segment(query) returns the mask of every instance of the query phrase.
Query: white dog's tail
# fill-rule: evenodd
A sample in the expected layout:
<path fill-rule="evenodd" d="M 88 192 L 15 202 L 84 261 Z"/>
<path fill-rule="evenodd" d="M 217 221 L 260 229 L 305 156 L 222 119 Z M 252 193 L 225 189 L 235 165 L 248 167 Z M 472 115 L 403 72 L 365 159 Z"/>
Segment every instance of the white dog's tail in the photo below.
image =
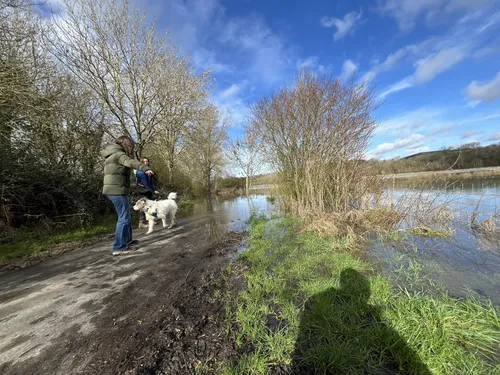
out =
<path fill-rule="evenodd" d="M 175 192 L 171 192 L 168 196 L 167 200 L 168 199 L 174 200 L 177 199 L 177 193 Z"/>

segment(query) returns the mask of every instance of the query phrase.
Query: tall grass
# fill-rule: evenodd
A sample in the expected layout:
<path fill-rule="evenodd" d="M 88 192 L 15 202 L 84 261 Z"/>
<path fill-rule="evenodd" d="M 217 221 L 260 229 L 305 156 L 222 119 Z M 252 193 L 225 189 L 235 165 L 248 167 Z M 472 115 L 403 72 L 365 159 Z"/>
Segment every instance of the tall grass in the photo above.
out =
<path fill-rule="evenodd" d="M 469 374 L 499 374 L 500 368 L 497 360 L 500 347 L 500 325 L 499 310 L 488 302 L 472 298 L 460 300 L 448 297 L 445 292 L 426 293 L 409 291 L 403 286 L 399 287 L 389 279 L 376 274 L 371 264 L 352 255 L 348 250 L 352 245 L 348 237 L 323 238 L 316 233 L 300 232 L 301 221 L 291 216 L 269 221 L 262 218 L 253 221 L 248 246 L 243 256 L 249 267 L 245 274 L 248 286 L 237 298 L 234 318 L 241 327 L 234 335 L 238 344 L 251 344 L 254 349 L 226 369 L 225 374 Z"/>

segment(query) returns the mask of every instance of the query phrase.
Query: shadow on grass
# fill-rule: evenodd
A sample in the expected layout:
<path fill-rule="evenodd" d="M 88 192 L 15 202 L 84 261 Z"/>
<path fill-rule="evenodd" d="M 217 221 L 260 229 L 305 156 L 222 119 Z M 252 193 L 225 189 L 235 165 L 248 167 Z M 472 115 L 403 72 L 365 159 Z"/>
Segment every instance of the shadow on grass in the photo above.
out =
<path fill-rule="evenodd" d="M 431 373 L 427 367 L 399 334 L 383 322 L 380 309 L 368 303 L 370 295 L 370 285 L 368 279 L 357 271 L 349 268 L 342 271 L 340 278 L 340 289 L 331 288 L 312 296 L 306 303 L 304 312 L 301 318 L 298 338 L 294 350 L 291 374 L 371 374 L 430 375 Z"/>

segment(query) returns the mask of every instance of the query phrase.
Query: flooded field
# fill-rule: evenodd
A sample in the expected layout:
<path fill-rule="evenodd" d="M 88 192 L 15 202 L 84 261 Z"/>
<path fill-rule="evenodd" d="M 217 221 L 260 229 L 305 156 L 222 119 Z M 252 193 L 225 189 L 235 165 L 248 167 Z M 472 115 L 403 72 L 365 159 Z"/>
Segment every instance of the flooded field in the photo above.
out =
<path fill-rule="evenodd" d="M 396 275 L 401 284 L 407 284 L 417 280 L 409 280 L 408 270 L 415 272 L 416 278 L 427 277 L 431 283 L 442 284 L 451 295 L 460 296 L 472 293 L 489 298 L 496 304 L 500 304 L 500 239 L 497 232 L 487 233 L 476 230 L 471 223 L 472 218 L 477 226 L 491 218 L 495 220 L 500 210 L 500 177 L 451 181 L 435 181 L 424 185 L 399 181 L 386 191 L 386 199 L 393 200 L 395 205 L 406 206 L 409 211 L 418 212 L 420 221 L 432 226 L 430 216 L 437 212 L 446 212 L 449 216 L 445 225 L 451 235 L 444 237 L 420 236 L 406 235 L 404 239 L 392 240 L 375 238 L 367 247 L 367 256 L 377 263 L 382 271 Z M 233 198 L 221 198 L 195 205 L 186 215 L 195 217 L 204 216 L 203 224 L 205 228 L 203 241 L 215 240 L 229 231 L 241 231 L 246 229 L 246 223 L 252 213 L 269 213 L 277 208 L 268 201 L 263 191 L 255 191 L 253 195 Z M 406 227 L 403 221 L 401 228 Z"/>
<path fill-rule="evenodd" d="M 432 215 L 447 214 L 449 218 L 444 225 L 451 235 L 443 237 L 428 237 L 408 236 L 404 241 L 376 241 L 374 251 L 369 251 L 369 257 L 383 265 L 383 269 L 390 272 L 396 272 L 402 265 L 406 267 L 410 265 L 428 276 L 437 283 L 442 283 L 452 295 L 462 296 L 471 292 L 490 298 L 496 304 L 500 303 L 500 239 L 498 226 L 500 209 L 500 178 L 495 177 L 448 181 L 434 181 L 427 183 L 421 183 L 396 181 L 394 188 L 389 188 L 386 194 L 396 205 L 405 206 L 410 214 L 417 212 L 418 220 L 432 224 Z"/>

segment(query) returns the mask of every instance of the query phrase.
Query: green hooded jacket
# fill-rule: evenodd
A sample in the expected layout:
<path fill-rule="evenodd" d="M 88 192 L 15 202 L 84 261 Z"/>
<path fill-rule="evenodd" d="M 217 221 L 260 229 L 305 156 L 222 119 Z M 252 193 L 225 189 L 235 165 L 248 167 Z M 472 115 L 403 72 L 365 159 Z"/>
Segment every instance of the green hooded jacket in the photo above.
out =
<path fill-rule="evenodd" d="M 145 171 L 150 170 L 149 167 L 128 156 L 123 148 L 117 144 L 111 144 L 101 151 L 101 155 L 105 158 L 104 165 L 104 183 L 102 192 L 106 195 L 128 195 L 131 183 L 130 178 L 131 168 L 138 170 Z"/>

